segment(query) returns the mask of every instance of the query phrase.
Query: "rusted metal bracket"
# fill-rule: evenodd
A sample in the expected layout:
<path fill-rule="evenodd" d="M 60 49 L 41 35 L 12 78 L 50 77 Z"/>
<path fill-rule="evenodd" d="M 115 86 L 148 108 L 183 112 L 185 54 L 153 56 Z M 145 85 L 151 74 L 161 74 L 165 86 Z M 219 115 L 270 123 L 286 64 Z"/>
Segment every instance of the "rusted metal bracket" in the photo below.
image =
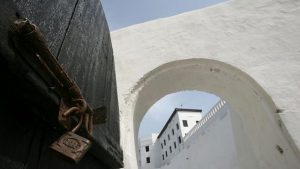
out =
<path fill-rule="evenodd" d="M 32 23 L 27 19 L 18 19 L 12 24 L 10 33 L 12 38 L 13 44 L 18 51 L 24 58 L 33 68 L 37 68 L 43 72 L 36 72 L 41 75 L 46 74 L 49 78 L 44 80 L 48 82 L 49 88 L 50 88 L 56 92 L 61 98 L 58 120 L 62 126 L 69 130 L 71 129 L 71 123 L 68 114 L 72 109 L 76 109 L 76 112 L 80 114 L 84 114 L 85 127 L 90 136 L 92 134 L 93 124 L 97 123 L 97 124 L 106 122 L 106 117 L 105 108 L 96 110 L 96 120 L 94 120 L 95 113 L 88 104 L 83 97 L 81 93 L 80 89 L 77 85 L 67 74 L 50 51 L 44 38 L 42 34 L 39 30 L 37 26 Z M 26 55 L 22 55 L 22 53 L 26 53 Z"/>

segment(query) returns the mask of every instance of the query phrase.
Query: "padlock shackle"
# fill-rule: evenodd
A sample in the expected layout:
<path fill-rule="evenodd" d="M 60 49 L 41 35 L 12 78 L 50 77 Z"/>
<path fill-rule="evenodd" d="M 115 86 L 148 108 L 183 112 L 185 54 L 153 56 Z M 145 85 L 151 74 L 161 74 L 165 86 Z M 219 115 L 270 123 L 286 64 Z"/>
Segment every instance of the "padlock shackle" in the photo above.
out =
<path fill-rule="evenodd" d="M 82 125 L 83 119 L 83 114 L 81 114 L 80 119 L 78 123 L 71 131 L 71 132 L 75 133 L 80 127 Z"/>

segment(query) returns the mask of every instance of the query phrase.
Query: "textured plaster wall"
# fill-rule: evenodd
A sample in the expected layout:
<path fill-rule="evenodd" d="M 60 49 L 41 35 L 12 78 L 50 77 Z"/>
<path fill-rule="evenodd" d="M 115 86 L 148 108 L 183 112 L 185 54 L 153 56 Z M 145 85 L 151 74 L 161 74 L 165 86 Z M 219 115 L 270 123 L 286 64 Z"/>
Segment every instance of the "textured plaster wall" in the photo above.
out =
<path fill-rule="evenodd" d="M 267 156 L 273 153 L 274 144 L 278 141 L 288 147 L 292 155 L 299 159 L 300 135 L 300 39 L 300 0 L 233 0 L 218 5 L 168 18 L 153 21 L 133 26 L 112 32 L 112 41 L 114 50 L 121 116 L 121 140 L 125 155 L 125 168 L 136 168 L 135 148 L 136 134 L 141 120 L 147 109 L 161 97 L 171 92 L 188 89 L 194 89 L 212 92 L 224 98 L 236 111 L 242 113 L 235 115 L 245 128 L 237 133 L 246 130 L 253 134 L 245 142 L 259 141 L 255 144 L 269 145 L 268 141 L 273 142 L 269 149 L 261 152 L 256 148 L 250 146 L 244 150 L 253 151 L 255 155 Z M 268 139 L 254 140 L 258 137 L 266 137 L 265 131 L 260 129 L 259 126 L 267 127 L 274 141 Z M 252 119 L 256 116 L 254 111 L 264 113 L 257 121 Z M 249 163 L 244 155 L 240 160 L 243 166 Z M 257 94 L 249 93 L 244 90 L 252 90 Z M 258 168 L 263 166 L 264 162 L 260 163 Z M 254 122 L 258 125 L 252 129 Z M 219 71 L 224 74 L 216 75 Z M 210 60 L 221 61 L 216 63 Z M 265 161 L 272 162 L 271 158 Z M 276 155 L 273 160 L 278 160 Z"/>

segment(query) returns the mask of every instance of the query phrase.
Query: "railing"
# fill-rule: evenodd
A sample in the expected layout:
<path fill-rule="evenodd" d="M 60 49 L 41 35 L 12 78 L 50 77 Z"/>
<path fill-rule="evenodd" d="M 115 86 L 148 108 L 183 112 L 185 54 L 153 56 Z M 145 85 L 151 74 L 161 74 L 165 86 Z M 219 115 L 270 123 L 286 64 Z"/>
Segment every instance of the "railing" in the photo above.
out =
<path fill-rule="evenodd" d="M 197 123 L 185 136 L 184 139 L 183 137 L 184 142 L 188 139 L 200 128 L 210 119 L 225 105 L 226 101 L 221 99 L 218 103 L 216 103 L 214 107 Z"/>

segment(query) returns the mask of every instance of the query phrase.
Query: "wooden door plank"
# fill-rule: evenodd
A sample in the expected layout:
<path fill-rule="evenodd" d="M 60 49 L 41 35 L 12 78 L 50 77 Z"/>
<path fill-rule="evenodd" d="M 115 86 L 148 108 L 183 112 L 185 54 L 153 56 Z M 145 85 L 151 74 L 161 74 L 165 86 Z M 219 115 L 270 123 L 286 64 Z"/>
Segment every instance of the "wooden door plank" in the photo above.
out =
<path fill-rule="evenodd" d="M 122 152 L 119 145 L 119 117 L 115 74 L 114 71 L 114 64 L 112 47 L 110 39 L 110 34 L 103 10 L 99 0 L 91 0 L 89 1 L 79 0 L 72 19 L 61 50 L 58 57 L 59 61 L 67 72 L 75 81 L 81 89 L 82 93 L 87 100 L 91 107 L 95 109 L 104 106 L 108 109 L 108 121 L 104 124 L 94 126 L 94 137 L 99 145 L 95 146 L 96 148 L 92 150 L 97 155 L 99 159 L 104 159 L 110 163 L 115 160 L 122 164 Z M 115 165 L 119 167 L 121 165 Z"/>

